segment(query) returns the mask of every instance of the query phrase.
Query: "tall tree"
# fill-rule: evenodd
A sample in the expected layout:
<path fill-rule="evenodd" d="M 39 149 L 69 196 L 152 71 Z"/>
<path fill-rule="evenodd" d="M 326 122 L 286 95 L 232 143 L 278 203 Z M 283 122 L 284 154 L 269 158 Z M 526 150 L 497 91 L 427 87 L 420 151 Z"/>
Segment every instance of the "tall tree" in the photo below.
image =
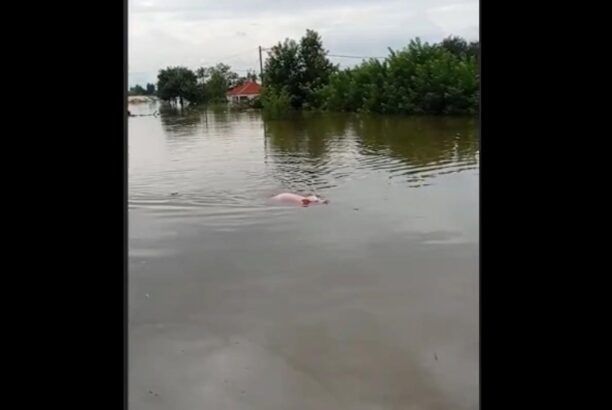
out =
<path fill-rule="evenodd" d="M 184 104 L 184 100 L 194 103 L 201 101 L 202 97 L 201 93 L 197 85 L 197 78 L 194 72 L 185 67 L 170 67 L 159 71 L 157 87 L 158 91 L 158 97 L 163 100 L 170 101 L 175 101 L 178 97 L 181 108 Z"/>
<path fill-rule="evenodd" d="M 302 95 L 304 102 L 313 106 L 313 97 L 318 89 L 327 84 L 328 84 L 330 75 L 337 69 L 327 58 L 327 52 L 323 47 L 322 41 L 320 35 L 313 30 L 307 29 L 305 36 L 301 37 L 299 48 L 300 74 L 300 83 Z"/>
<path fill-rule="evenodd" d="M 284 90 L 290 97 L 291 104 L 295 109 L 306 105 L 313 105 L 317 90 L 329 82 L 329 76 L 337 69 L 328 59 L 319 34 L 312 30 L 307 30 L 305 35 L 298 43 L 293 40 L 287 39 L 273 47 L 268 55 L 264 71 L 265 85 L 273 88 L 280 92 Z"/>
<path fill-rule="evenodd" d="M 278 90 L 279 93 L 284 91 L 289 97 L 292 106 L 296 108 L 302 106 L 302 93 L 300 83 L 301 69 L 300 65 L 299 46 L 294 40 L 286 39 L 283 43 L 279 43 L 271 48 L 268 54 L 268 58 L 266 61 L 264 71 L 264 83 L 266 87 Z"/>

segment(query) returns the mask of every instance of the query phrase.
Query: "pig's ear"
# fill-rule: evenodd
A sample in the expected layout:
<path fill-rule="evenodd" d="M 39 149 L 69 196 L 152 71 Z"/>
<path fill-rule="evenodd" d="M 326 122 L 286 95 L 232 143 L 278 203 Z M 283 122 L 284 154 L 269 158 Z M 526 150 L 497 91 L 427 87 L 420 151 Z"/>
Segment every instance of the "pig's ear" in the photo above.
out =
<path fill-rule="evenodd" d="M 308 206 L 311 201 L 309 199 L 305 198 L 303 198 L 302 201 L 303 206 Z"/>

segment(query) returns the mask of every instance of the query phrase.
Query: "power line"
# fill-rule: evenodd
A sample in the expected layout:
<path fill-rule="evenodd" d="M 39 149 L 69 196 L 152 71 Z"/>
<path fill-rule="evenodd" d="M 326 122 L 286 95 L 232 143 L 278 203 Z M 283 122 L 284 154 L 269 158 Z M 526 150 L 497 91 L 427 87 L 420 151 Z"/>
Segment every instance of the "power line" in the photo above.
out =
<path fill-rule="evenodd" d="M 350 58 L 365 59 L 370 58 L 379 59 L 383 59 L 387 57 L 371 56 L 357 56 L 343 55 L 327 54 L 327 56 L 331 57 Z"/>
<path fill-rule="evenodd" d="M 242 56 L 246 53 L 260 50 L 260 51 L 265 51 L 267 52 L 272 50 L 272 47 L 260 47 L 255 48 L 251 47 L 251 48 L 223 57 L 213 59 L 222 62 L 238 57 Z M 383 59 L 387 57 L 373 56 L 362 56 L 339 54 L 325 54 L 329 57 L 341 58 L 358 59 L 371 59 L 369 58 L 378 59 Z M 256 71 L 256 69 L 248 68 L 250 69 L 243 69 L 233 68 L 234 71 L 244 71 L 242 72 L 251 71 Z M 260 53 L 260 57 L 263 61 L 263 59 Z M 259 65 L 263 65 L 261 62 Z"/>

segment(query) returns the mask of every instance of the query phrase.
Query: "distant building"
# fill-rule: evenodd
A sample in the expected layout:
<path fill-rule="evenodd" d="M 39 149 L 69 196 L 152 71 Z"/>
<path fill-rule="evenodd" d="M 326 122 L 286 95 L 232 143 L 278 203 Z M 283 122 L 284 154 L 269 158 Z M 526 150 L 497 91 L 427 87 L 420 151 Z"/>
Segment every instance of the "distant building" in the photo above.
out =
<path fill-rule="evenodd" d="M 253 99 L 259 96 L 261 92 L 261 86 L 253 81 L 247 81 L 240 85 L 236 86 L 232 88 L 227 91 L 226 96 L 228 102 L 236 103 L 245 102 Z"/>

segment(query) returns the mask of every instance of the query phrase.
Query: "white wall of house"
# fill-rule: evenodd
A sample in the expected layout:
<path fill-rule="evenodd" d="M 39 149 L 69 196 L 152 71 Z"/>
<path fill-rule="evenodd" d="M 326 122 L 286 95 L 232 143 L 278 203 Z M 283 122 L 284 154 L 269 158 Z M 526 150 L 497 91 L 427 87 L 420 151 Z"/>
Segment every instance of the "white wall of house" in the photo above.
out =
<path fill-rule="evenodd" d="M 239 103 L 237 102 L 252 100 L 260 95 L 256 94 L 249 94 L 247 95 L 238 95 L 226 96 L 228 102 Z"/>

